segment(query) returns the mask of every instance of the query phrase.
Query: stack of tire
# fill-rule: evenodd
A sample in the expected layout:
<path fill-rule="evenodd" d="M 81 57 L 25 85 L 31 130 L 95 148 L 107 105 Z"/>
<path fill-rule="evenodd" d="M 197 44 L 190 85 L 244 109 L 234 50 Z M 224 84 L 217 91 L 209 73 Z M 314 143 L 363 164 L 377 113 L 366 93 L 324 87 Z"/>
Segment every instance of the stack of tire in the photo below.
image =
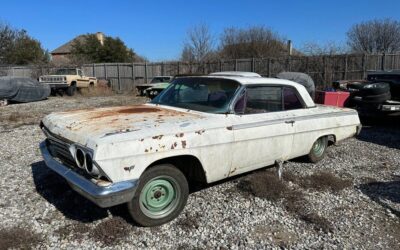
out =
<path fill-rule="evenodd" d="M 391 99 L 390 86 L 388 83 L 379 82 L 377 83 L 370 83 L 366 84 L 358 83 L 352 83 L 347 85 L 348 90 L 352 93 L 353 99 L 354 100 L 359 103 L 370 104 L 380 104 L 386 101 Z"/>

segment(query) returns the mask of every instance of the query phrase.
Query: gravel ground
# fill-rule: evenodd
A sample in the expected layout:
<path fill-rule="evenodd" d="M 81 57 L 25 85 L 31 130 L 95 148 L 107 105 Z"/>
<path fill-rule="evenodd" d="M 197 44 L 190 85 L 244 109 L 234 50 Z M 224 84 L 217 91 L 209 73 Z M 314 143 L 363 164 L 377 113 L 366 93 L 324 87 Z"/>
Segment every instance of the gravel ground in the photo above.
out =
<path fill-rule="evenodd" d="M 139 248 L 168 249 L 219 248 L 223 249 L 268 248 L 318 249 L 323 248 L 400 249 L 400 127 L 376 125 L 365 126 L 359 137 L 349 139 L 329 148 L 326 158 L 317 164 L 305 163 L 301 158 L 285 163 L 283 187 L 285 192 L 274 187 L 274 193 L 258 194 L 245 184 L 254 179 L 260 185 L 268 182 L 256 178 L 269 177 L 272 169 L 264 169 L 206 187 L 189 195 L 188 203 L 182 214 L 176 220 L 157 228 L 143 228 L 135 226 L 130 219 L 124 206 L 119 206 L 108 209 L 99 208 L 72 191 L 64 181 L 45 167 L 37 145 L 44 137 L 37 124 L 44 115 L 53 111 L 136 103 L 143 103 L 145 99 L 128 96 L 110 96 L 105 97 L 53 97 L 48 100 L 36 103 L 11 105 L 0 108 L 0 248 L 86 248 Z M 328 187 L 317 185 L 318 178 L 308 176 L 329 172 L 322 180 Z"/>

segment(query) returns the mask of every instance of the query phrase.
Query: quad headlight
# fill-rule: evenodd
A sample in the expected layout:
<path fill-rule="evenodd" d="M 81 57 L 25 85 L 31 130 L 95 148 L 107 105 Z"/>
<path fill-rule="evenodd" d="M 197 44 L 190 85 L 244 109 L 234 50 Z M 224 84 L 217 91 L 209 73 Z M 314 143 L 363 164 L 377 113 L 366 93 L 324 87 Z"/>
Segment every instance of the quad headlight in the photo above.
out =
<path fill-rule="evenodd" d="M 93 155 L 92 151 L 83 147 L 76 145 L 72 145 L 70 149 L 71 153 L 73 153 L 75 161 L 78 167 L 82 169 L 85 169 L 87 173 L 95 177 L 99 177 L 100 173 L 100 171 L 96 164 L 93 160 Z"/>

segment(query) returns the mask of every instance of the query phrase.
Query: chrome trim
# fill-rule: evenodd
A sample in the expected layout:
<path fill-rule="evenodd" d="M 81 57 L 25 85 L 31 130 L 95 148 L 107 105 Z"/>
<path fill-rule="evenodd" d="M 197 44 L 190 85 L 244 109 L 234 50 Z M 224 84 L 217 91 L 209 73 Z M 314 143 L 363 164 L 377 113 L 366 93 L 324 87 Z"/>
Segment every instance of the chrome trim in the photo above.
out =
<path fill-rule="evenodd" d="M 351 115 L 355 115 L 359 114 L 355 111 L 347 111 L 343 112 L 335 112 L 331 113 L 319 114 L 308 115 L 296 117 L 290 117 L 266 121 L 254 122 L 245 124 L 241 124 L 233 125 L 232 128 L 233 130 L 246 129 L 256 127 L 265 126 L 283 123 L 289 122 L 290 123 L 294 123 L 297 121 L 301 121 L 318 118 L 324 118 L 337 117 Z M 288 111 L 284 111 L 282 112 L 286 112 Z M 266 114 L 268 113 L 264 113 L 262 114 Z"/>
<path fill-rule="evenodd" d="M 71 169 L 65 166 L 54 159 L 50 153 L 47 148 L 46 142 L 44 141 L 40 143 L 40 149 L 44 160 L 47 166 L 62 177 L 68 182 L 72 189 L 91 201 L 101 207 L 109 207 L 120 204 L 125 203 L 129 201 L 133 198 L 136 188 L 138 184 L 138 180 L 125 181 L 113 183 L 105 187 L 99 186 L 93 183 L 89 180 L 83 177 L 75 172 Z"/>

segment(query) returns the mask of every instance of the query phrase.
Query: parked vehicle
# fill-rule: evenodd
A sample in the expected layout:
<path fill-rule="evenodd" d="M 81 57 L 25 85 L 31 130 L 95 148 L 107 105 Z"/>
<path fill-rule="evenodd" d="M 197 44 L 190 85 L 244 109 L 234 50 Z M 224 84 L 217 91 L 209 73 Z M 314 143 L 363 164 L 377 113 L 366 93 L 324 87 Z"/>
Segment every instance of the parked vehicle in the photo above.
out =
<path fill-rule="evenodd" d="M 154 87 L 160 84 L 161 83 L 169 83 L 172 79 L 174 77 L 170 76 L 154 76 L 150 82 L 151 83 L 137 84 L 136 87 L 139 96 L 143 96 L 147 95 L 146 90 L 150 88 Z"/>
<path fill-rule="evenodd" d="M 189 191 L 189 184 L 200 183 L 210 183 L 297 157 L 306 155 L 311 162 L 317 162 L 324 157 L 329 141 L 335 143 L 359 133 L 361 128 L 360 122 L 356 111 L 351 109 L 315 105 L 304 86 L 287 80 L 257 77 L 223 76 L 177 77 L 169 87 L 149 103 L 142 105 L 105 108 L 53 113 L 42 119 L 41 128 L 48 138 L 39 145 L 47 166 L 66 179 L 73 189 L 101 207 L 108 207 L 127 202 L 129 213 L 138 224 L 145 226 L 156 226 L 176 218 L 185 206 Z"/>
<path fill-rule="evenodd" d="M 372 72 L 368 73 L 366 81 L 356 81 L 345 84 L 347 89 L 351 94 L 351 101 L 349 106 L 356 108 L 362 116 L 398 115 L 400 115 L 400 71 L 382 71 L 378 72 Z"/>
<path fill-rule="evenodd" d="M 85 76 L 81 69 L 73 68 L 65 68 L 61 69 L 58 69 L 54 75 L 45 75 L 39 77 L 39 82 L 46 84 L 50 86 L 53 92 L 56 92 L 62 89 L 67 95 L 72 96 L 74 95 L 77 89 L 86 88 L 91 88 L 97 86 L 97 78 L 93 77 Z"/>
<path fill-rule="evenodd" d="M 46 99 L 50 94 L 50 90 L 49 86 L 40 84 L 40 83 L 33 79 L 28 78 L 5 76 L 7 77 L 0 77 L 0 106 L 4 106 L 11 102 L 17 102 L 21 103 L 38 101 Z"/>

